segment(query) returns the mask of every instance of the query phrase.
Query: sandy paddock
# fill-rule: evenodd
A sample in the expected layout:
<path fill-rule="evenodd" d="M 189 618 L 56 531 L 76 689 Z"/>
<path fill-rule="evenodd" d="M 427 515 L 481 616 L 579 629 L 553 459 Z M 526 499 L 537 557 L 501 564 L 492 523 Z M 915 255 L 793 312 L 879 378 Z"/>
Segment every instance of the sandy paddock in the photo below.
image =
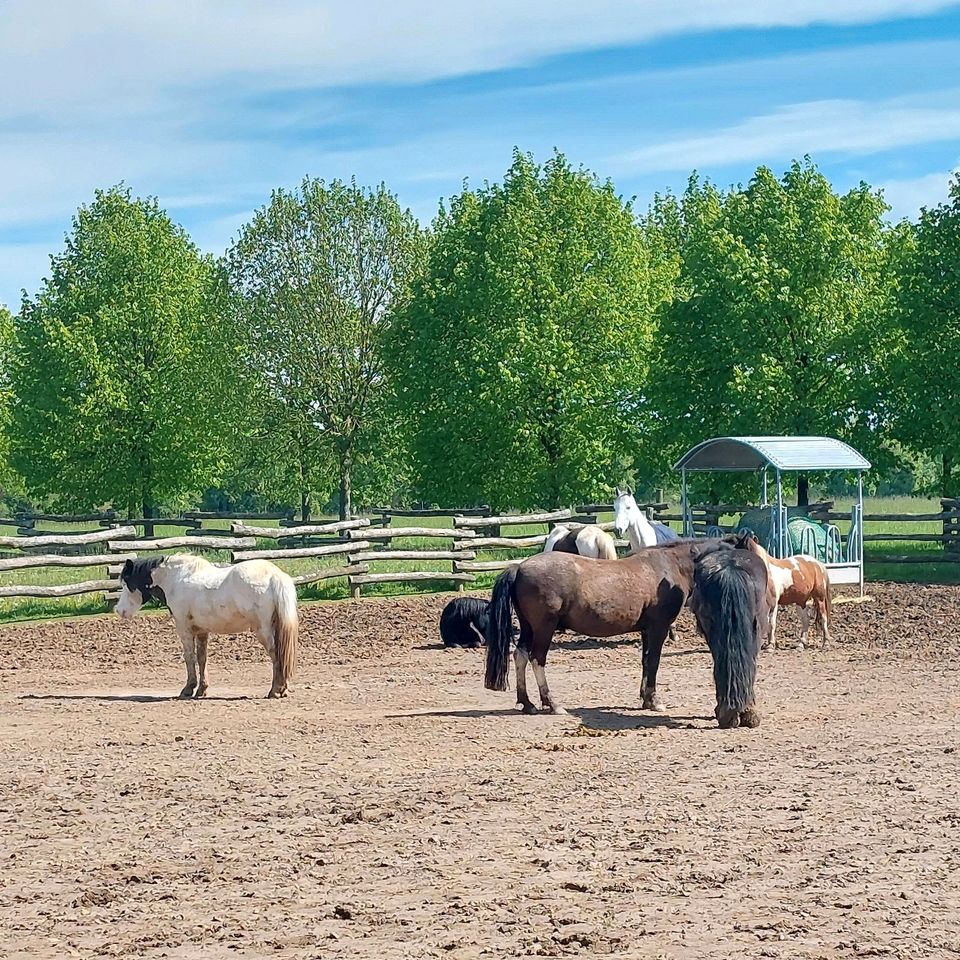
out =
<path fill-rule="evenodd" d="M 960 589 L 877 585 L 871 603 L 835 607 L 836 648 L 829 652 L 787 650 L 761 656 L 761 728 L 718 731 L 713 720 L 710 660 L 685 615 L 660 670 L 666 713 L 638 711 L 639 657 L 636 644 L 563 636 L 549 661 L 551 685 L 571 717 L 517 716 L 511 697 L 482 689 L 480 650 L 448 651 L 436 647 L 436 621 L 447 596 L 315 605 L 305 608 L 301 670 L 290 699 L 266 702 L 270 666 L 252 638 L 211 638 L 209 701 L 172 700 L 183 681 L 178 642 L 166 616 L 123 622 L 108 617 L 0 630 L 0 957 L 327 958 L 593 956 L 639 958 L 844 957 L 960 957 Z M 782 637 L 795 635 L 797 617 L 782 616 Z"/>

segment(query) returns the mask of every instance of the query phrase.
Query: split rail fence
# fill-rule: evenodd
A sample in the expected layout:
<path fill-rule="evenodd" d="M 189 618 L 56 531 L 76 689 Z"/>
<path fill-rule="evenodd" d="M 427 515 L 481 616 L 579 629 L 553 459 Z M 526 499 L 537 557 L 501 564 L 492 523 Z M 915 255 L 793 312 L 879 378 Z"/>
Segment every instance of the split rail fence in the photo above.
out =
<path fill-rule="evenodd" d="M 0 536 L 0 598 L 56 598 L 101 593 L 109 602 L 117 598 L 119 573 L 125 560 L 168 551 L 202 552 L 221 562 L 235 563 L 247 560 L 298 561 L 294 579 L 299 586 L 343 577 L 353 597 L 359 597 L 365 587 L 375 584 L 441 582 L 463 590 L 484 574 L 499 571 L 542 549 L 551 528 L 558 523 L 593 523 L 612 510 L 612 504 L 584 504 L 575 508 L 517 515 L 495 515 L 486 507 L 458 510 L 429 509 L 401 511 L 378 507 L 370 518 L 304 524 L 293 521 L 292 510 L 268 514 L 188 513 L 176 518 L 137 518 L 125 521 L 110 513 L 70 516 L 49 514 L 0 518 L 0 526 L 16 526 L 16 535 Z M 865 514 L 864 522 L 896 522 L 906 529 L 912 523 L 940 523 L 942 532 L 866 532 L 864 541 L 911 541 L 942 545 L 943 553 L 925 550 L 904 557 L 886 553 L 867 556 L 868 561 L 917 562 L 960 562 L 960 499 L 942 499 L 940 512 L 920 514 Z M 4 583 L 4 573 L 21 576 L 20 571 L 49 571 L 61 568 L 99 571 L 99 577 L 66 583 Z M 725 515 L 745 513 L 751 506 L 735 504 L 702 504 L 691 507 L 695 534 L 703 535 L 719 527 Z M 809 515 L 825 522 L 850 522 L 850 514 L 835 511 L 832 501 L 811 505 Z M 662 501 L 641 505 L 651 518 L 677 526 L 683 518 Z M 415 525 L 416 519 L 449 517 L 449 525 L 441 527 Z M 52 523 L 59 525 L 84 524 L 79 531 L 41 529 Z M 157 526 L 184 531 L 174 536 L 153 536 Z M 616 541 L 621 553 L 629 548 L 625 541 Z M 613 525 L 609 520 L 599 525 L 610 531 Z M 515 529 L 534 526 L 540 533 Z"/>

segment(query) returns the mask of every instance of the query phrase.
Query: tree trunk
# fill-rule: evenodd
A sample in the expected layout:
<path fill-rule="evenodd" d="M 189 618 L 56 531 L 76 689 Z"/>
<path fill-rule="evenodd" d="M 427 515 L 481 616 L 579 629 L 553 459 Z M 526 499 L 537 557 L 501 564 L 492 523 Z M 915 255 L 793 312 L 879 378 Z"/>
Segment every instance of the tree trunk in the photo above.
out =
<path fill-rule="evenodd" d="M 305 523 L 309 522 L 311 509 L 311 501 L 310 492 L 307 490 L 301 490 L 301 521 Z"/>
<path fill-rule="evenodd" d="M 142 516 L 146 519 L 154 516 L 154 507 L 152 493 L 145 484 L 142 494 Z M 144 523 L 144 538 L 153 538 L 155 529 L 153 523 Z"/>
<path fill-rule="evenodd" d="M 340 490 L 339 505 L 339 514 L 340 520 L 347 520 L 351 518 L 352 508 L 352 445 L 348 442 L 340 445 L 339 452 Z"/>
<path fill-rule="evenodd" d="M 805 474 L 798 475 L 797 498 L 797 505 L 805 507 L 809 505 L 809 481 Z"/>
<path fill-rule="evenodd" d="M 957 496 L 956 489 L 953 478 L 953 470 L 954 466 L 952 454 L 945 450 L 942 454 L 942 469 L 941 496 L 946 497 L 953 497 Z"/>

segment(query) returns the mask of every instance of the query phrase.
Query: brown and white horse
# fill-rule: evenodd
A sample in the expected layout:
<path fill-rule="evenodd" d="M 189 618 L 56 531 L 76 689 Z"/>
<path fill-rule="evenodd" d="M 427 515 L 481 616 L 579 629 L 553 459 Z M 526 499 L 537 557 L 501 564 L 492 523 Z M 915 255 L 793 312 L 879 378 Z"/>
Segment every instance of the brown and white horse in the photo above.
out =
<path fill-rule="evenodd" d="M 777 648 L 776 633 L 778 606 L 799 605 L 802 626 L 798 649 L 803 649 L 809 635 L 810 625 L 808 607 L 812 605 L 816 622 L 822 637 L 821 649 L 825 649 L 830 641 L 829 619 L 831 614 L 831 593 L 827 570 L 820 561 L 808 555 L 797 555 L 782 559 L 773 557 L 760 544 L 754 534 L 733 534 L 732 541 L 736 547 L 748 550 L 764 560 L 768 573 L 768 595 L 771 602 L 768 646 L 772 651 Z"/>

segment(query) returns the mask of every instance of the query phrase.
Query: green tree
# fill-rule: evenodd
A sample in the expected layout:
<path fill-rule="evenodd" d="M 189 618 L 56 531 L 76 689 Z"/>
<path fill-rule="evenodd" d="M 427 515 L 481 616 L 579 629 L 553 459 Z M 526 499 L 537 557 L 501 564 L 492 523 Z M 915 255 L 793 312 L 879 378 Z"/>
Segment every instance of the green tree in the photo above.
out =
<path fill-rule="evenodd" d="M 201 256 L 184 231 L 173 223 L 154 199 L 134 199 L 127 188 L 120 186 L 97 192 L 93 203 L 78 210 L 63 252 L 51 258 L 51 275 L 34 299 L 25 298 L 17 322 L 17 351 L 11 378 L 15 398 L 11 427 L 12 459 L 31 492 L 69 509 L 83 509 L 109 503 L 150 516 L 159 502 L 177 504 L 217 478 L 227 454 L 231 364 L 207 315 L 213 262 Z"/>
<path fill-rule="evenodd" d="M 18 493 L 21 485 L 10 463 L 10 448 L 9 437 L 13 395 L 10 379 L 10 373 L 14 349 L 14 324 L 12 314 L 0 305 L 0 505 L 8 502 L 12 494 Z"/>
<path fill-rule="evenodd" d="M 552 505 L 603 495 L 630 470 L 642 441 L 645 410 L 643 396 L 655 304 L 663 294 L 653 283 L 649 251 L 629 205 L 618 198 L 612 185 L 573 167 L 558 153 L 542 166 L 518 152 L 503 182 L 464 192 L 437 216 L 426 275 L 416 283 L 411 301 L 392 329 L 388 351 L 398 402 L 410 421 L 411 444 L 421 494 L 429 500 L 464 504 L 488 502 L 498 507 Z"/>
<path fill-rule="evenodd" d="M 880 194 L 862 184 L 841 197 L 809 161 L 794 164 L 780 180 L 761 166 L 747 187 L 722 192 L 693 178 L 679 205 L 679 225 L 671 228 L 681 255 L 676 298 L 661 313 L 657 378 L 651 387 L 664 457 L 661 468 L 690 446 L 713 435 L 824 434 L 846 438 L 875 457 L 882 452 L 880 401 L 884 363 L 894 341 L 888 310 L 892 279 L 889 236 L 883 218 L 887 208 Z M 806 479 L 798 480 L 799 502 L 807 502 Z"/>
<path fill-rule="evenodd" d="M 253 429 L 259 438 L 257 461 L 275 489 L 296 490 L 304 517 L 309 516 L 312 495 L 329 493 L 332 479 L 338 482 L 340 517 L 350 516 L 354 474 L 358 458 L 378 458 L 376 416 L 384 383 L 381 343 L 392 313 L 405 300 L 412 275 L 421 262 L 424 237 L 415 220 L 382 185 L 372 191 L 338 181 L 328 183 L 306 177 L 297 191 L 276 190 L 267 206 L 257 212 L 227 255 L 226 266 L 233 291 L 233 321 L 255 385 L 252 393 Z"/>
<path fill-rule="evenodd" d="M 896 390 L 897 434 L 908 445 L 933 457 L 939 462 L 941 496 L 960 497 L 960 438 L 956 429 L 960 392 L 960 178 L 959 174 L 951 183 L 948 201 L 922 213 L 910 243 L 905 243 L 901 260 L 898 321 L 902 338 L 901 347 L 892 366 L 891 382 Z"/>

